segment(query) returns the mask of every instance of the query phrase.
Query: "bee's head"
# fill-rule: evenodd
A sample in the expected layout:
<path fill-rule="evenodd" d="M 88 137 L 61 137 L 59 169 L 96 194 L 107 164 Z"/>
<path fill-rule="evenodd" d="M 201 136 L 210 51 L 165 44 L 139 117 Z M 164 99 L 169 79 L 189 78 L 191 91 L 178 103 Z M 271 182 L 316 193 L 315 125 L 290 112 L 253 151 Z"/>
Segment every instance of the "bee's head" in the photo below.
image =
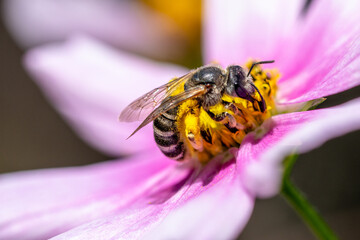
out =
<path fill-rule="evenodd" d="M 244 70 L 241 66 L 236 65 L 232 65 L 227 68 L 228 72 L 228 84 L 226 90 L 227 93 L 232 96 L 237 97 L 243 98 L 249 100 L 250 96 L 255 93 L 255 89 L 253 88 L 251 83 L 253 82 L 252 77 L 247 77 L 247 76 Z"/>
<path fill-rule="evenodd" d="M 227 68 L 228 74 L 228 82 L 225 90 L 228 95 L 235 97 L 239 97 L 248 100 L 252 102 L 257 101 L 259 104 L 261 112 L 265 111 L 266 107 L 265 102 L 262 98 L 261 94 L 260 93 L 256 87 L 253 82 L 253 78 L 249 75 L 251 74 L 246 74 L 244 70 L 241 66 L 236 65 L 232 65 Z M 261 101 L 256 100 L 254 97 L 257 91 L 260 95 L 261 99 Z"/>

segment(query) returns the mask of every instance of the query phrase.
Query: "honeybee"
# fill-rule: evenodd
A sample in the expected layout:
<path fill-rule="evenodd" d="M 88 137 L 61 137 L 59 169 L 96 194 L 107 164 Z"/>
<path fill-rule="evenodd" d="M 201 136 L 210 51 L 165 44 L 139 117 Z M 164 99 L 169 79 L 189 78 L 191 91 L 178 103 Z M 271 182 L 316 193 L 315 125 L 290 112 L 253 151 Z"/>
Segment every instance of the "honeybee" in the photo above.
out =
<path fill-rule="evenodd" d="M 244 123 L 240 124 L 246 110 L 239 107 L 238 101 L 245 101 L 252 105 L 253 111 L 261 113 L 265 112 L 267 108 L 266 103 L 260 91 L 255 85 L 251 72 L 256 65 L 275 62 L 267 61 L 253 62 L 248 71 L 238 65 L 231 65 L 224 69 L 216 65 L 209 65 L 198 68 L 155 89 L 136 99 L 121 112 L 119 120 L 127 122 L 144 120 L 129 137 L 133 135 L 145 126 L 153 121 L 154 138 L 160 150 L 168 157 L 175 160 L 183 160 L 188 156 L 194 157 L 194 153 L 204 163 L 227 147 L 239 145 L 238 136 L 247 131 Z"/>

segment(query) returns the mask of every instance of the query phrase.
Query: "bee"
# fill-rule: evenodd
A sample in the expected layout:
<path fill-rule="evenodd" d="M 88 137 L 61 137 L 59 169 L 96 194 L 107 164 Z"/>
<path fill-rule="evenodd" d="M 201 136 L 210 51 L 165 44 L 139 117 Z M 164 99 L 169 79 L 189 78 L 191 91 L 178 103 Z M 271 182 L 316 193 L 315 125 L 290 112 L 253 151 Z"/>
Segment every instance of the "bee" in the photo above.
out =
<path fill-rule="evenodd" d="M 245 109 L 241 108 L 237 102 L 244 101 L 252 105 L 253 110 L 262 114 L 267 108 L 266 103 L 260 91 L 255 85 L 251 72 L 256 65 L 275 62 L 269 61 L 253 62 L 248 72 L 242 67 L 238 65 L 231 65 L 224 69 L 216 65 L 209 65 L 198 68 L 161 86 L 156 88 L 135 100 L 121 112 L 119 120 L 127 122 L 138 121 L 143 121 L 128 138 L 153 121 L 154 138 L 158 146 L 165 156 L 178 161 L 186 159 L 186 156 L 197 156 L 203 163 L 228 147 L 239 145 L 240 141 L 235 138 L 247 131 L 245 126 L 247 122 L 240 124 L 244 116 Z"/>

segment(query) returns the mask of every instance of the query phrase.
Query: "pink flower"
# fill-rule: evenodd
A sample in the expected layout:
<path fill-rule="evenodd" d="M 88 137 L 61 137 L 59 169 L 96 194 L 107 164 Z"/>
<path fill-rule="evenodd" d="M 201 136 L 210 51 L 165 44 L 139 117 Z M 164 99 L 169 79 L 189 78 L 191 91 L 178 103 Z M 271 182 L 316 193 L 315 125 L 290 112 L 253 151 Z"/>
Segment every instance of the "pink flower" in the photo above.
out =
<path fill-rule="evenodd" d="M 223 165 L 215 159 L 200 170 L 166 159 L 155 147 L 150 125 L 129 140 L 124 140 L 137 125 L 116 122 L 118 114 L 131 100 L 176 76 L 189 71 L 183 68 L 140 58 L 115 50 L 87 37 L 75 37 L 62 44 L 43 46 L 29 52 L 25 57 L 25 65 L 44 92 L 80 135 L 94 147 L 116 156 L 131 155 L 127 159 L 82 167 L 12 173 L 0 176 L 0 239 L 10 239 L 27 238 L 31 239 L 46 238 L 58 235 L 58 239 L 232 239 L 240 233 L 250 217 L 256 197 L 271 197 L 278 193 L 281 183 L 283 158 L 294 152 L 302 153 L 318 147 L 329 139 L 360 128 L 360 98 L 333 108 L 301 112 L 285 113 L 271 117 L 272 129 L 259 140 L 251 133 L 246 136 L 240 148 L 230 150 L 237 156 Z M 205 2 L 204 63 L 216 60 L 225 66 L 232 63 L 244 63 L 248 58 L 273 59 L 282 76 L 278 84 L 278 107 L 287 107 L 340 92 L 360 84 L 360 40 L 358 2 L 345 6 L 338 1 L 317 0 L 305 16 L 299 17 L 302 1 L 238 1 L 220 1 L 210 0 Z"/>

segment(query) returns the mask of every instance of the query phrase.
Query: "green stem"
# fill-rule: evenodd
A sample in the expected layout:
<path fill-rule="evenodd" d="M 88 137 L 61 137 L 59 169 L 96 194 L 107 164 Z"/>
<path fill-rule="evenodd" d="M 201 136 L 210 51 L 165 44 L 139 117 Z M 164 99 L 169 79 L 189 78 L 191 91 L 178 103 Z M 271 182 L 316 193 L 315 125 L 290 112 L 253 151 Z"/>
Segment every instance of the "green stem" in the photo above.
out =
<path fill-rule="evenodd" d="M 303 220 L 314 233 L 317 237 L 319 239 L 329 240 L 333 240 L 338 239 L 336 236 L 324 220 L 314 208 L 307 200 L 299 190 L 294 186 L 289 178 L 291 169 L 295 161 L 297 156 L 291 156 L 285 160 L 285 170 L 282 189 L 282 194 L 286 199 L 293 207 L 302 218 Z"/>

